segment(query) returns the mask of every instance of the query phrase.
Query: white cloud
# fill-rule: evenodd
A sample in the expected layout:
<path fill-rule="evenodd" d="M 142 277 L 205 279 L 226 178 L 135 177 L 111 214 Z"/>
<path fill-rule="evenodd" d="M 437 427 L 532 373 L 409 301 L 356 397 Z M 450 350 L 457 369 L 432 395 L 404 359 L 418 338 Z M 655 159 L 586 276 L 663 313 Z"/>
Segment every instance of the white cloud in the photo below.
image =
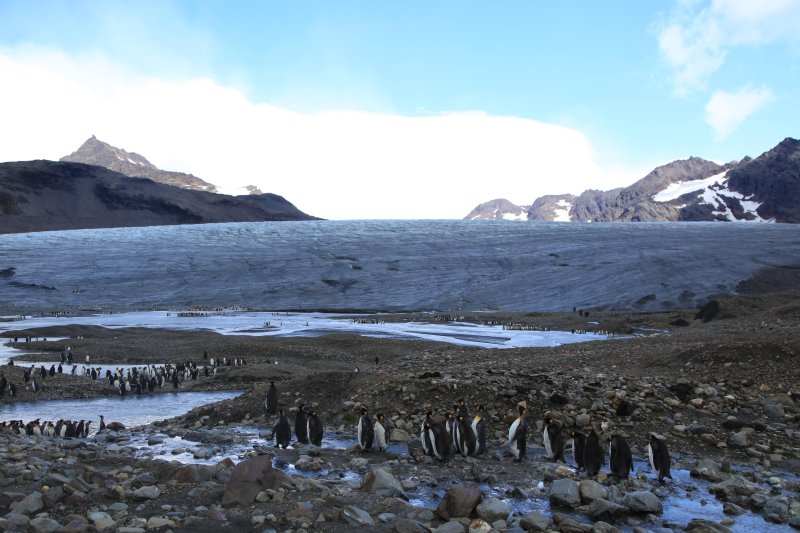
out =
<path fill-rule="evenodd" d="M 523 205 L 546 193 L 580 192 L 587 188 L 605 189 L 632 183 L 634 176 L 624 172 L 606 172 L 597 162 L 597 154 L 589 141 L 580 131 L 526 119 L 463 112 L 429 116 L 409 116 L 341 110 L 309 114 L 251 102 L 238 91 L 204 78 L 175 81 L 140 76 L 106 61 L 102 56 L 74 57 L 57 51 L 31 48 L 0 49 L 0 161 L 42 158 L 56 159 L 75 150 L 90 134 L 123 149 L 140 153 L 162 168 L 190 172 L 231 192 L 252 183 L 265 191 L 283 195 L 303 211 L 324 218 L 461 218 L 478 204 L 500 196 Z"/>
<path fill-rule="evenodd" d="M 724 139 L 734 132 L 744 120 L 773 99 L 773 93 L 768 87 L 754 88 L 747 86 L 733 93 L 724 91 L 718 91 L 713 94 L 706 106 L 706 121 L 713 129 L 719 139 Z"/>
<path fill-rule="evenodd" d="M 756 47 L 783 40 L 796 45 L 800 40 L 800 0 L 712 0 L 709 5 L 704 2 L 680 0 L 672 11 L 658 26 L 658 42 L 664 60 L 672 72 L 672 81 L 676 94 L 683 95 L 693 91 L 705 89 L 712 75 L 724 65 L 727 55 L 737 47 Z M 700 4 L 706 6 L 701 9 L 695 9 Z"/>

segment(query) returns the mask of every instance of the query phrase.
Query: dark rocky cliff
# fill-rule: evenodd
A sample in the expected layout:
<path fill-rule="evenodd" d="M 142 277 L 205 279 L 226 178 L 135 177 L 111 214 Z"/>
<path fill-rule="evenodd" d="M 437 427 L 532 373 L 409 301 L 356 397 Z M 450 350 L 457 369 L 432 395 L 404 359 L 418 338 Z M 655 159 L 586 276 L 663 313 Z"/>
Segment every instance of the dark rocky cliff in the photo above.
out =
<path fill-rule="evenodd" d="M 102 167 L 87 164 L 39 160 L 22 162 L 0 163 L 0 233 L 12 233 L 55 230 L 230 222 L 288 220 L 307 220 L 315 218 L 302 212 L 282 197 L 271 194 L 230 196 L 170 186 L 144 178 L 132 178 Z"/>

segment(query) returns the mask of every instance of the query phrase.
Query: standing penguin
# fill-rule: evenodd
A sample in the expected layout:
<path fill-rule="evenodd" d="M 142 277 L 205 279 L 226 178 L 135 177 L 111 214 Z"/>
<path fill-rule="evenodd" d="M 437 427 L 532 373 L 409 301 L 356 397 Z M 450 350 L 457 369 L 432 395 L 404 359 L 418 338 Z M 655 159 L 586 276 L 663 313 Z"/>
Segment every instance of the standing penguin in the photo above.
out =
<path fill-rule="evenodd" d="M 434 424 L 431 411 L 427 411 L 421 427 L 420 438 L 424 452 L 427 455 L 431 454 L 432 443 L 431 442 L 430 435 L 428 432 L 428 426 Z"/>
<path fill-rule="evenodd" d="M 600 444 L 599 438 L 596 432 L 592 428 L 586 437 L 585 441 L 583 459 L 584 467 L 588 477 L 596 476 L 605 462 L 604 455 L 605 457 L 604 451 Z"/>
<path fill-rule="evenodd" d="M 664 483 L 664 478 L 672 479 L 670 470 L 671 464 L 671 460 L 665 439 L 651 432 L 648 436 L 649 441 L 648 448 L 648 455 L 652 469 L 656 472 L 659 483 Z"/>
<path fill-rule="evenodd" d="M 424 428 L 425 438 L 430 447 L 430 454 L 432 455 L 441 461 L 445 461 L 449 455 L 449 442 L 446 430 L 442 425 L 426 420 Z"/>
<path fill-rule="evenodd" d="M 36 380 L 35 376 L 34 378 L 32 378 L 31 377 L 32 383 L 31 387 L 33 392 L 38 392 L 40 389 L 40 387 Z"/>
<path fill-rule="evenodd" d="M 276 413 L 277 409 L 278 401 L 278 393 L 273 381 L 271 381 L 266 397 L 265 402 L 265 406 L 268 414 L 272 414 Z"/>
<path fill-rule="evenodd" d="M 475 436 L 468 420 L 464 415 L 459 414 L 457 418 L 457 422 L 455 427 L 456 437 L 458 444 L 458 452 L 462 454 L 465 457 L 475 455 L 476 441 Z"/>
<path fill-rule="evenodd" d="M 628 479 L 630 471 L 633 471 L 633 465 L 632 454 L 627 440 L 621 435 L 608 436 L 609 442 L 610 472 L 612 476 L 622 479 Z"/>
<path fill-rule="evenodd" d="M 525 457 L 526 451 L 527 428 L 525 419 L 526 405 L 524 400 L 517 405 L 519 415 L 511 425 L 508 432 L 508 444 L 513 455 L 516 461 L 520 461 Z"/>
<path fill-rule="evenodd" d="M 467 419 L 469 419 L 469 414 L 467 406 L 465 401 L 463 398 L 458 400 L 458 414 L 462 415 Z"/>
<path fill-rule="evenodd" d="M 307 414 L 304 407 L 304 404 L 299 404 L 295 419 L 295 433 L 297 441 L 302 444 L 308 444 L 307 419 Z"/>
<path fill-rule="evenodd" d="M 323 425 L 321 420 L 315 410 L 311 410 L 307 418 L 307 436 L 310 443 L 318 447 L 321 447 L 323 432 Z"/>
<path fill-rule="evenodd" d="M 560 460 L 566 462 L 564 458 L 564 440 L 561 429 L 562 424 L 560 421 L 548 416 L 544 421 L 543 441 L 545 448 L 547 458 L 556 462 Z"/>
<path fill-rule="evenodd" d="M 483 419 L 485 413 L 485 409 L 484 405 L 479 405 L 478 412 L 473 419 L 471 425 L 471 429 L 475 438 L 476 445 L 475 446 L 475 455 L 482 455 L 486 450 L 486 425 Z"/>
<path fill-rule="evenodd" d="M 372 421 L 366 408 L 362 407 L 357 429 L 358 441 L 360 447 L 362 451 L 369 451 L 373 445 L 375 435 Z"/>
<path fill-rule="evenodd" d="M 375 437 L 375 442 L 380 452 L 386 452 L 388 445 L 390 436 L 389 433 L 389 428 L 384 426 L 385 418 L 383 414 L 378 414 L 373 428 Z"/>
<path fill-rule="evenodd" d="M 571 431 L 572 445 L 574 460 L 579 471 L 584 469 L 584 451 L 586 436 L 582 432 L 576 431 Z"/>
<path fill-rule="evenodd" d="M 291 428 L 288 420 L 284 413 L 284 409 L 279 409 L 279 419 L 273 431 L 273 436 L 276 442 L 275 447 L 280 447 L 285 449 L 289 446 L 291 439 Z"/>

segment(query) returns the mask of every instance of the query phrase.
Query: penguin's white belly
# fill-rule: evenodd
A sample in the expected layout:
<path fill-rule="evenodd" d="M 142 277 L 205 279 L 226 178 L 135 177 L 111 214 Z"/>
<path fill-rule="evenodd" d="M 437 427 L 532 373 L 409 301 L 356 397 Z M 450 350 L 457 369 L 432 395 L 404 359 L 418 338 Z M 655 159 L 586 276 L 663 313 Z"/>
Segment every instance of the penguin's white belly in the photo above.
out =
<path fill-rule="evenodd" d="M 553 456 L 552 446 L 547 428 L 544 429 L 543 436 L 543 442 L 545 449 L 547 458 L 552 460 Z"/>

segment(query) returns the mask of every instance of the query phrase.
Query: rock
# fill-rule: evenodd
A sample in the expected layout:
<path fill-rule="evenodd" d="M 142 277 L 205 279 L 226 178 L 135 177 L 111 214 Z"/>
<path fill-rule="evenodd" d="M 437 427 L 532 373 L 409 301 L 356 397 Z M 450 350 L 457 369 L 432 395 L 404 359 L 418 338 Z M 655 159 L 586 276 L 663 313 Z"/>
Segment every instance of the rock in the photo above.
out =
<path fill-rule="evenodd" d="M 722 481 L 726 477 L 721 468 L 716 462 L 710 459 L 702 459 L 691 469 L 690 474 L 693 477 L 697 477 L 716 482 Z"/>
<path fill-rule="evenodd" d="M 403 499 L 408 500 L 403 488 L 401 482 L 389 472 L 382 468 L 374 468 L 365 477 L 362 485 L 362 489 L 368 492 L 375 493 L 385 497 L 390 497 L 397 496 Z"/>
<path fill-rule="evenodd" d="M 88 514 L 88 517 L 91 522 L 98 531 L 105 531 L 110 530 L 116 527 L 116 522 L 107 513 L 98 511 L 99 512 L 92 512 Z"/>
<path fill-rule="evenodd" d="M 271 456 L 261 455 L 241 462 L 232 469 L 230 479 L 226 485 L 222 500 L 222 506 L 237 505 L 248 505 L 254 501 L 259 492 L 268 489 L 276 490 L 282 486 L 293 487 L 291 477 L 283 471 L 272 467 Z"/>
<path fill-rule="evenodd" d="M 600 521 L 612 523 L 616 522 L 621 518 L 625 516 L 628 510 L 625 506 L 620 505 L 601 498 L 593 500 L 591 504 L 580 508 L 581 512 L 587 515 L 595 521 Z"/>
<path fill-rule="evenodd" d="M 492 526 L 486 522 L 480 519 L 477 519 L 470 522 L 468 529 L 468 533 L 490 533 L 492 530 Z"/>
<path fill-rule="evenodd" d="M 157 486 L 151 485 L 147 485 L 149 486 L 144 486 L 137 489 L 131 493 L 132 497 L 139 500 L 156 499 L 161 495 L 161 490 Z"/>
<path fill-rule="evenodd" d="M 79 517 L 71 520 L 59 530 L 59 533 L 84 533 L 89 530 L 90 526 L 89 522 L 83 518 Z"/>
<path fill-rule="evenodd" d="M 595 481 L 586 479 L 579 482 L 579 492 L 582 503 L 589 503 L 597 499 L 608 499 L 608 490 L 606 487 Z"/>
<path fill-rule="evenodd" d="M 789 510 L 789 500 L 784 496 L 777 496 L 769 499 L 764 506 L 762 513 L 765 519 L 770 522 L 777 523 L 787 523 L 790 517 Z"/>
<path fill-rule="evenodd" d="M 693 533 L 732 533 L 728 527 L 708 520 L 698 519 L 692 519 L 686 527 L 685 531 Z"/>
<path fill-rule="evenodd" d="M 166 517 L 152 516 L 147 521 L 147 529 L 156 529 L 164 527 L 170 527 L 175 526 L 175 522 Z"/>
<path fill-rule="evenodd" d="M 61 524 L 52 518 L 46 517 L 38 517 L 29 521 L 29 533 L 52 533 L 61 528 Z"/>
<path fill-rule="evenodd" d="M 588 414 L 578 414 L 575 419 L 575 425 L 580 428 L 586 427 L 591 424 L 591 416 Z"/>
<path fill-rule="evenodd" d="M 732 495 L 750 496 L 761 490 L 760 486 L 745 479 L 740 476 L 725 480 L 719 483 L 709 485 L 708 490 L 710 493 L 714 494 L 720 499 L 725 500 L 729 500 Z"/>
<path fill-rule="evenodd" d="M 748 445 L 748 435 L 746 431 L 743 430 L 738 432 L 733 433 L 727 441 L 728 445 L 734 448 L 746 448 Z"/>
<path fill-rule="evenodd" d="M 457 521 L 449 521 L 441 525 L 434 530 L 434 533 L 466 533 L 466 527 Z"/>
<path fill-rule="evenodd" d="M 663 506 L 661 501 L 654 493 L 647 491 L 634 491 L 626 494 L 622 500 L 622 505 L 626 506 L 632 513 L 653 514 L 660 514 L 663 510 Z"/>
<path fill-rule="evenodd" d="M 193 464 L 191 465 L 182 465 L 174 472 L 170 479 L 179 483 L 198 483 L 208 481 L 211 477 L 211 469 L 206 466 Z"/>
<path fill-rule="evenodd" d="M 65 495 L 64 491 L 61 485 L 60 486 L 52 487 L 47 491 L 43 493 L 43 501 L 47 507 L 51 507 L 60 501 Z"/>
<path fill-rule="evenodd" d="M 587 533 L 591 532 L 593 528 L 591 525 L 583 523 L 568 515 L 561 513 L 554 513 L 553 519 L 558 530 L 563 533 Z"/>
<path fill-rule="evenodd" d="M 461 517 L 469 517 L 482 498 L 482 494 L 478 485 L 470 482 L 464 482 L 456 484 L 450 486 L 436 510 L 436 514 L 444 520 Z"/>
<path fill-rule="evenodd" d="M 407 443 L 413 440 L 413 437 L 404 429 L 396 428 L 392 428 L 390 436 L 392 442 L 396 442 Z"/>
<path fill-rule="evenodd" d="M 763 414 L 769 418 L 777 419 L 781 419 L 785 416 L 785 412 L 783 406 L 777 403 L 765 403 L 763 406 Z"/>
<path fill-rule="evenodd" d="M 23 500 L 16 501 L 10 504 L 10 508 L 13 512 L 27 515 L 36 513 L 44 508 L 44 503 L 42 495 L 40 492 L 34 492 L 21 499 Z"/>
<path fill-rule="evenodd" d="M 552 520 L 548 517 L 537 511 L 531 511 L 531 512 L 522 517 L 520 521 L 520 525 L 525 531 L 542 532 L 547 531 L 552 524 Z"/>
<path fill-rule="evenodd" d="M 723 505 L 723 513 L 729 515 L 735 516 L 739 516 L 745 514 L 746 510 L 739 506 L 731 502 L 725 502 Z"/>
<path fill-rule="evenodd" d="M 374 525 L 374 522 L 369 513 L 352 505 L 348 505 L 342 509 L 342 516 L 351 527 L 356 527 L 370 525 Z"/>
<path fill-rule="evenodd" d="M 593 524 L 592 533 L 621 533 L 620 529 L 606 522 L 598 521 Z"/>
<path fill-rule="evenodd" d="M 487 522 L 492 523 L 498 520 L 504 520 L 508 518 L 512 510 L 509 504 L 503 500 L 492 497 L 484 499 L 476 508 L 476 511 L 479 517 Z"/>
<path fill-rule="evenodd" d="M 549 498 L 553 504 L 574 508 L 579 506 L 581 502 L 578 483 L 570 479 L 557 479 L 551 484 Z"/>
<path fill-rule="evenodd" d="M 393 526 L 393 530 L 397 533 L 429 533 L 429 529 L 420 523 L 414 520 L 408 519 L 400 519 L 395 522 Z M 463 528 L 461 531 L 463 532 Z"/>

